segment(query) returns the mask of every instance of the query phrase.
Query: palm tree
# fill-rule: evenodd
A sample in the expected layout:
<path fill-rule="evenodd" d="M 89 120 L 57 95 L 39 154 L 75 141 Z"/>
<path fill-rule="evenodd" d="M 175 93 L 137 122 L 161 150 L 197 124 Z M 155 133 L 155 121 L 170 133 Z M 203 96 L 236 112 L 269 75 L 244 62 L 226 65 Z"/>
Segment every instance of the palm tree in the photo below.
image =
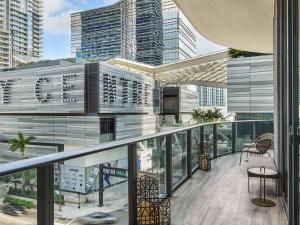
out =
<path fill-rule="evenodd" d="M 213 120 L 219 120 L 224 119 L 224 117 L 222 113 L 221 114 L 221 109 L 214 108 L 213 112 L 212 113 Z"/>
<path fill-rule="evenodd" d="M 27 144 L 31 144 L 29 143 L 36 139 L 35 137 L 31 136 L 26 137 L 20 132 L 17 133 L 17 138 L 12 139 L 8 142 L 10 145 L 10 150 L 13 152 L 17 151 L 19 149 L 21 155 L 20 159 L 25 159 L 25 148 Z M 29 171 L 21 172 L 22 182 L 22 193 L 24 194 L 26 185 L 30 184 L 30 181 L 34 175 L 33 171 L 27 170 Z M 32 185 L 31 184 L 31 189 L 33 189 Z"/>
<path fill-rule="evenodd" d="M 199 108 L 198 109 L 194 109 L 192 115 L 192 119 L 198 122 L 198 123 L 202 123 L 205 122 L 205 111 Z"/>
<path fill-rule="evenodd" d="M 10 150 L 13 152 L 17 151 L 19 149 L 21 156 L 20 158 L 23 159 L 25 159 L 25 148 L 27 144 L 31 144 L 29 143 L 31 142 L 36 139 L 36 138 L 32 136 L 26 137 L 20 132 L 18 132 L 17 135 L 19 137 L 9 140 L 8 144 L 9 142 L 10 146 Z"/>
<path fill-rule="evenodd" d="M 213 110 L 211 109 L 209 109 L 206 111 L 199 108 L 198 109 L 194 109 L 192 115 L 192 120 L 199 122 L 197 123 L 211 122 L 220 120 L 225 118 L 224 117 L 222 113 L 221 114 L 221 109 L 214 108 Z"/>

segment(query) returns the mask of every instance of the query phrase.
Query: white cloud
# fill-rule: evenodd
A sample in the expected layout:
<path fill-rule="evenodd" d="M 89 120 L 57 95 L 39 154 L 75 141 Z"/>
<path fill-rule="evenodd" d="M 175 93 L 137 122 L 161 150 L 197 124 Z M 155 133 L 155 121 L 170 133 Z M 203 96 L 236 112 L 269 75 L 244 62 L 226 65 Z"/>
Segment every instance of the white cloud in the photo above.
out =
<path fill-rule="evenodd" d="M 79 11 L 78 6 L 68 0 L 47 0 L 45 1 L 44 2 L 44 26 L 45 32 L 53 34 L 70 34 L 70 20 L 71 22 L 70 14 L 76 11 Z M 81 0 L 79 1 L 83 2 L 86 0 Z"/>
<path fill-rule="evenodd" d="M 103 0 L 103 4 L 107 6 L 108 5 L 114 4 L 115 3 L 121 0 Z"/>

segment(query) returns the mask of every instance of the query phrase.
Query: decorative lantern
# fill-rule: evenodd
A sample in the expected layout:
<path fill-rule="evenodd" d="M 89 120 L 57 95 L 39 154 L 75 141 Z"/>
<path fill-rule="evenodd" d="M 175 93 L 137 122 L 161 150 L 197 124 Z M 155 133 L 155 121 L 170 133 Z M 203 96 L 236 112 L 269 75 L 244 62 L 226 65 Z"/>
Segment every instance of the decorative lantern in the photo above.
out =
<path fill-rule="evenodd" d="M 209 146 L 208 146 L 204 144 L 200 144 L 200 148 L 199 165 L 199 169 L 203 171 L 210 171 L 211 169 L 211 165 L 210 150 Z"/>

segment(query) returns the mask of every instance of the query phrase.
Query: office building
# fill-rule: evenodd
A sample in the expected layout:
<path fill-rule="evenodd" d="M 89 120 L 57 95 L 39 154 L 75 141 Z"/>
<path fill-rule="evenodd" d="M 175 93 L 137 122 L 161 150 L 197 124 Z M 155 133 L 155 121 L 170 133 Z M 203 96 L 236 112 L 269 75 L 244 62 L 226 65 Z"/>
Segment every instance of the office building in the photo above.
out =
<path fill-rule="evenodd" d="M 75 13 L 71 15 L 71 56 L 84 59 L 99 59 L 104 61 L 112 58 L 119 57 L 152 65 L 166 64 L 193 57 L 197 55 L 197 41 L 199 34 L 172 0 L 123 0 L 109 6 L 91 10 Z"/>
<path fill-rule="evenodd" d="M 195 30 L 193 26 L 188 20 L 179 8 L 178 8 L 173 0 L 162 0 L 163 20 L 163 28 L 164 44 L 163 63 L 166 64 L 175 62 L 189 58 L 195 57 L 197 54 L 197 38 L 199 37 L 199 33 Z"/>
<path fill-rule="evenodd" d="M 95 9 L 71 14 L 71 53 L 72 57 L 87 59 L 97 59 L 104 61 L 116 57 L 120 57 L 133 60 L 135 59 L 135 53 L 136 49 L 135 40 L 135 0 L 123 0 L 125 1 L 120 1 L 110 6 Z"/>
<path fill-rule="evenodd" d="M 13 66 L 17 64 L 35 60 L 41 56 L 42 50 L 41 42 L 42 38 L 42 20 L 41 15 L 42 5 L 41 7 L 42 2 L 39 0 L 18 1 L 12 0 L 1 0 L 0 3 L 0 68 L 6 67 Z"/>
<path fill-rule="evenodd" d="M 162 64 L 163 38 L 162 30 L 163 28 L 162 21 L 161 4 L 160 0 L 123 0 L 109 6 L 77 13 L 71 14 L 71 56 L 84 59 L 97 59 L 103 61 L 117 57 L 133 60 L 154 65 Z"/>
<path fill-rule="evenodd" d="M 161 0 L 136 0 L 136 44 L 137 48 L 136 55 L 136 61 L 152 65 L 161 65 L 163 62 L 163 24 L 162 9 Z"/>
<path fill-rule="evenodd" d="M 228 89 L 215 87 L 203 86 L 197 86 L 197 88 L 199 95 L 199 106 L 208 107 L 222 107 L 226 106 L 227 96 L 226 94 L 227 90 Z"/>

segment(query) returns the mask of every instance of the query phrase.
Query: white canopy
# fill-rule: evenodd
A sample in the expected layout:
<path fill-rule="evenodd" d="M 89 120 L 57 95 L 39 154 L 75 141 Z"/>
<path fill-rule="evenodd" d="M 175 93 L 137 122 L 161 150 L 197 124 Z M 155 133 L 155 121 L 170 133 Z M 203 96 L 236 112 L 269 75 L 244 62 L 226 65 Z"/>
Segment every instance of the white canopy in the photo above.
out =
<path fill-rule="evenodd" d="M 209 40 L 216 43 L 227 47 L 254 52 L 269 53 L 273 53 L 273 29 L 274 7 L 274 0 L 175 0 L 175 1 L 179 7 L 199 32 Z"/>
<path fill-rule="evenodd" d="M 135 72 L 141 73 L 146 75 L 151 76 L 165 84 L 175 84 L 180 85 L 184 84 L 197 85 L 205 85 L 219 87 L 226 87 L 227 79 L 227 68 L 228 52 L 221 52 L 217 53 L 201 56 L 173 63 L 155 67 L 140 63 L 123 59 L 117 58 L 107 61 L 110 64 Z"/>

